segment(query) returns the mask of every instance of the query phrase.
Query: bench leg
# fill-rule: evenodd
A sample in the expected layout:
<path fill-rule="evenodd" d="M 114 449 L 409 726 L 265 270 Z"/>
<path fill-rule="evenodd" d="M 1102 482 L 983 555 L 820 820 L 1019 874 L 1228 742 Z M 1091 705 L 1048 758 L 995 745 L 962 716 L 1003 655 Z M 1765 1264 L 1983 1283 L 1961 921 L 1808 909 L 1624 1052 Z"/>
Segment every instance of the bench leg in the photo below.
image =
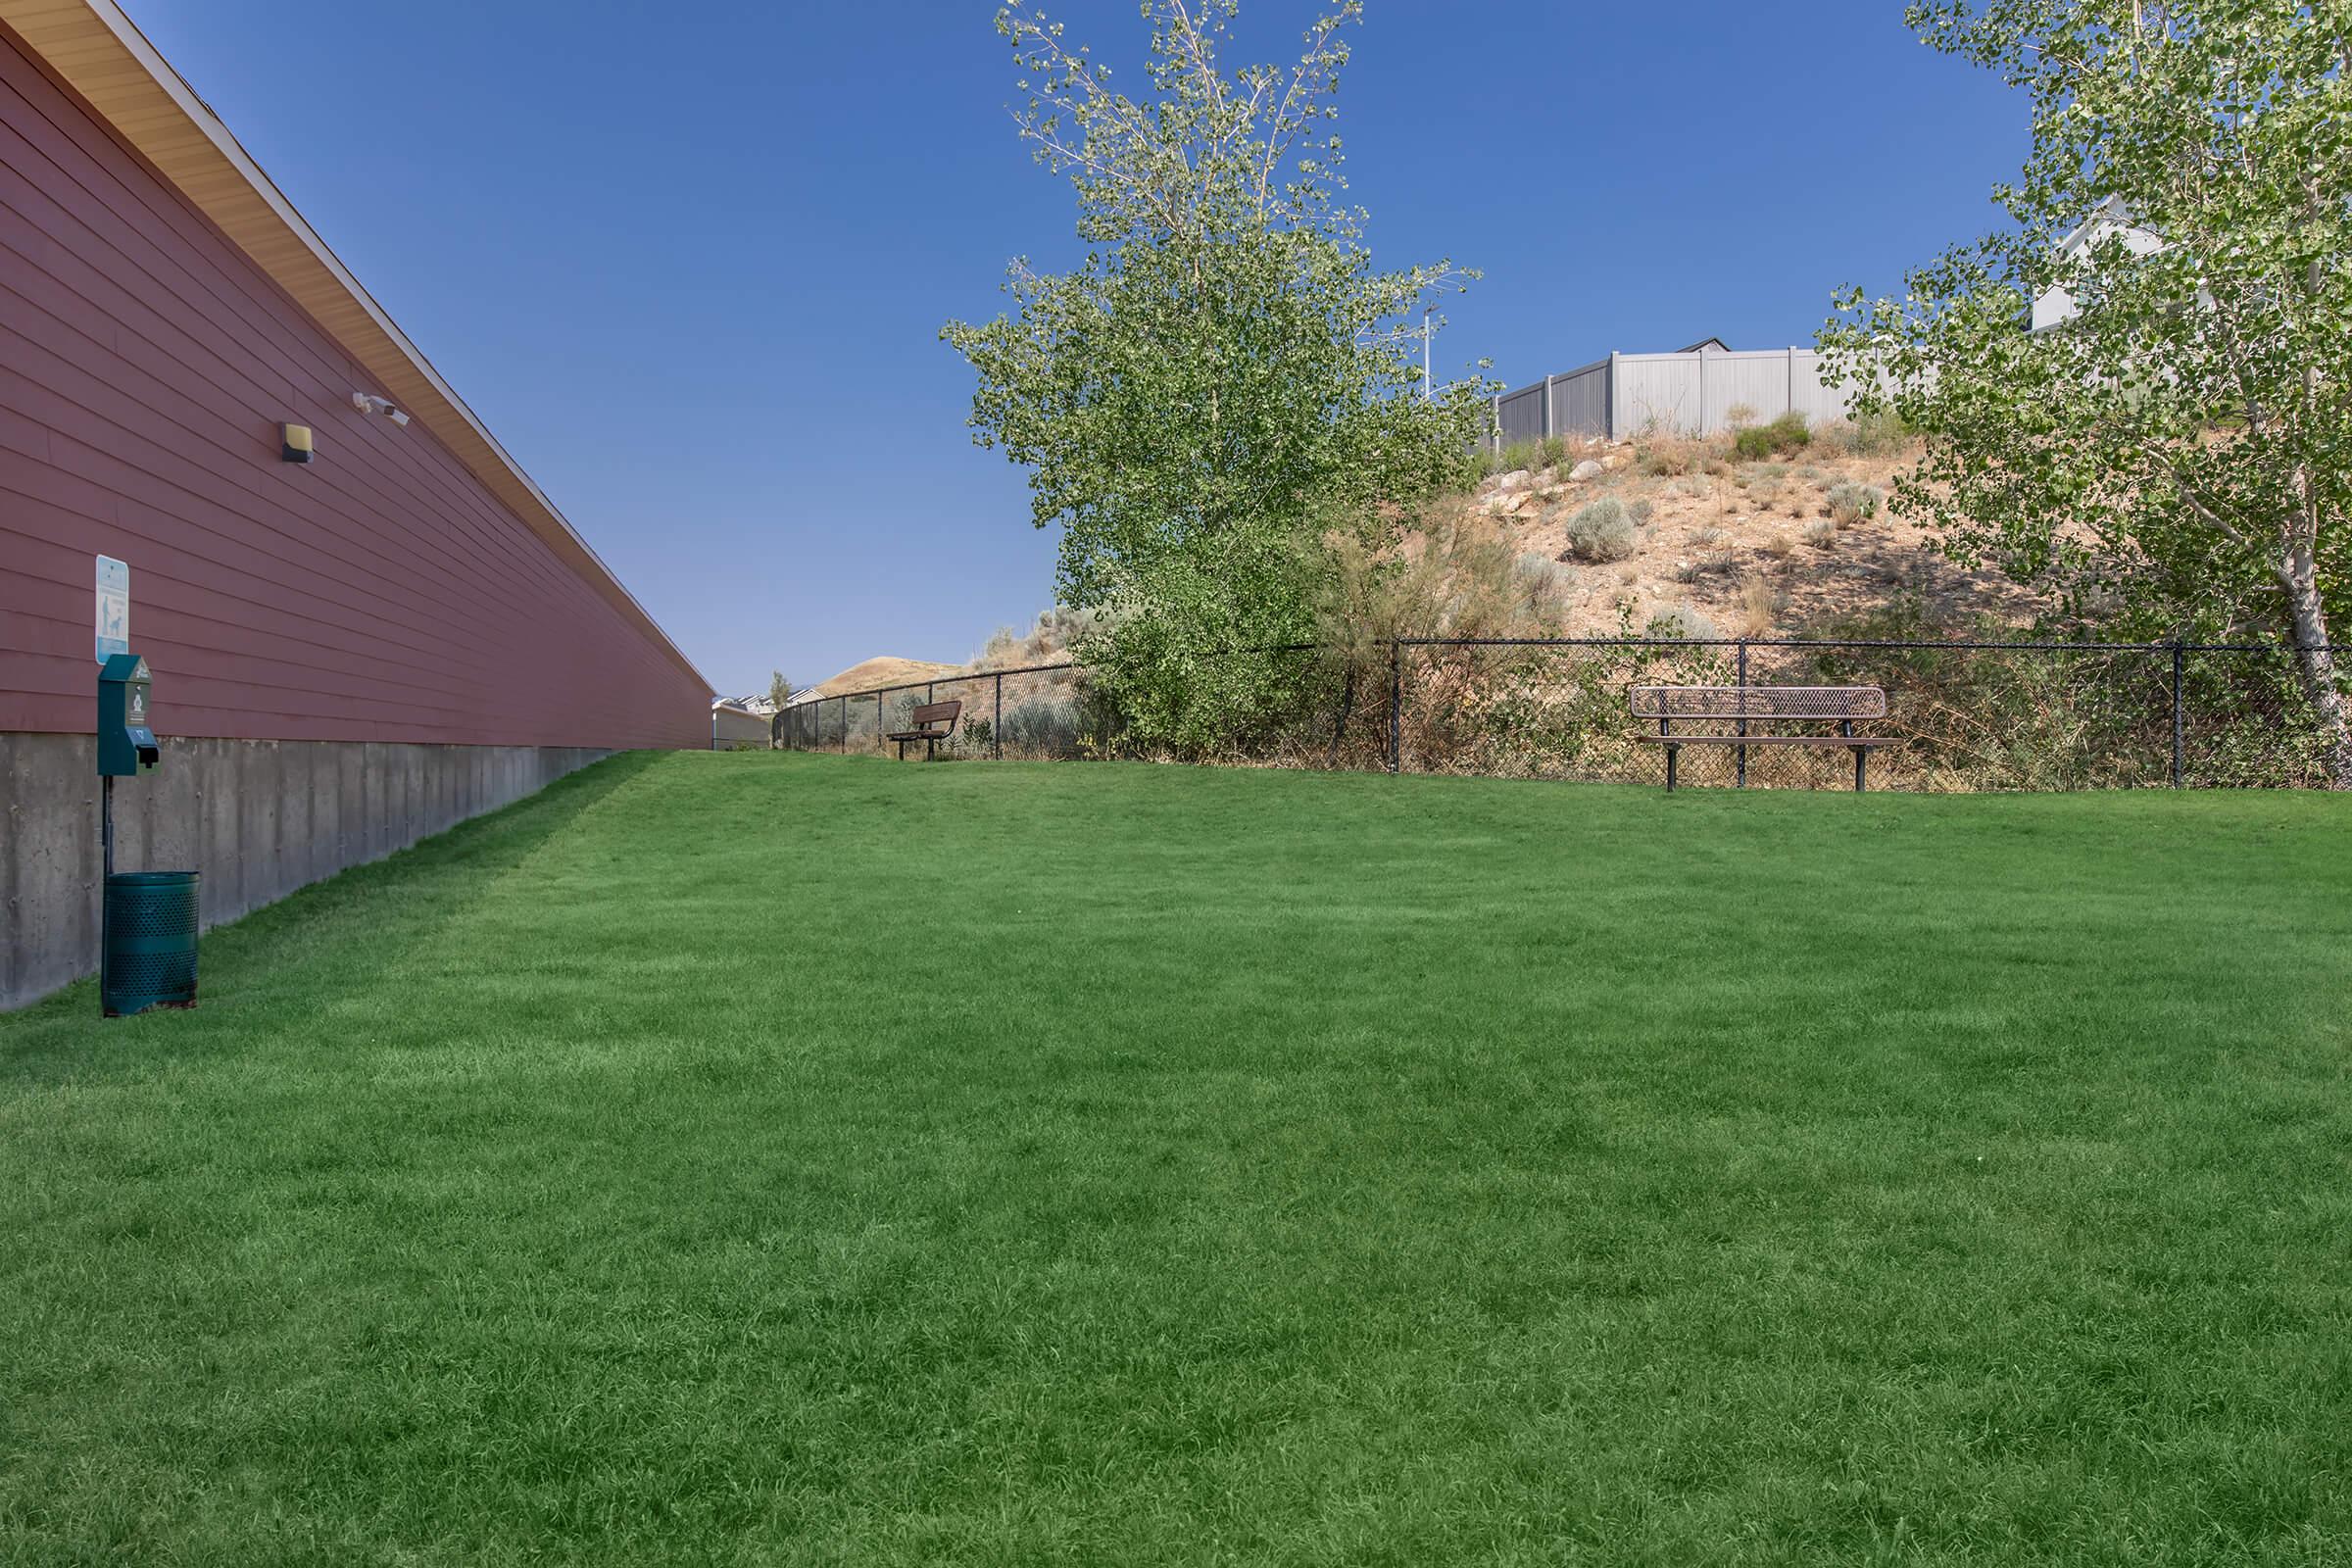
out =
<path fill-rule="evenodd" d="M 1864 747 L 1857 747 L 1853 749 L 1855 762 L 1854 787 L 1856 793 L 1866 792 L 1866 767 L 1869 749 Z"/>
<path fill-rule="evenodd" d="M 1670 745 L 1664 748 L 1666 756 L 1666 789 L 1670 793 L 1676 789 L 1677 779 L 1677 760 L 1680 747 Z"/>

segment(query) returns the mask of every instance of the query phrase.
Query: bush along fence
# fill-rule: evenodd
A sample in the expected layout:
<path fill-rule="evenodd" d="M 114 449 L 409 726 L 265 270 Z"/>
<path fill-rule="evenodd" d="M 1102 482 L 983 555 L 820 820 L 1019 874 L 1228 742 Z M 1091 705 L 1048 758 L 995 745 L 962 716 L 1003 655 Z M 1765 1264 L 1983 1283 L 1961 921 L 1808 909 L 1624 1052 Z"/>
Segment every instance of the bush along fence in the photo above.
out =
<path fill-rule="evenodd" d="M 1627 705 L 1633 685 L 1878 686 L 1887 693 L 1887 716 L 1867 729 L 1897 741 L 1872 758 L 1871 788 L 1935 792 L 2163 787 L 2323 787 L 2328 783 L 2326 732 L 2299 682 L 2293 649 L 2252 645 L 1756 640 L 1396 639 L 1355 653 L 1306 646 L 1227 655 L 1263 662 L 1264 688 L 1293 694 L 1269 711 L 1235 723 L 1216 744 L 1182 753 L 1141 741 L 1076 663 L 1019 666 L 828 697 L 788 707 L 774 718 L 774 742 L 785 749 L 891 755 L 914 706 L 957 700 L 962 715 L 941 758 L 1041 760 L 1132 759 L 1613 782 L 1661 782 L 1664 760 Z M 1850 788 L 1852 763 L 1844 752 L 1793 747 L 1704 746 L 1683 752 L 1681 784 L 1769 788 Z"/>

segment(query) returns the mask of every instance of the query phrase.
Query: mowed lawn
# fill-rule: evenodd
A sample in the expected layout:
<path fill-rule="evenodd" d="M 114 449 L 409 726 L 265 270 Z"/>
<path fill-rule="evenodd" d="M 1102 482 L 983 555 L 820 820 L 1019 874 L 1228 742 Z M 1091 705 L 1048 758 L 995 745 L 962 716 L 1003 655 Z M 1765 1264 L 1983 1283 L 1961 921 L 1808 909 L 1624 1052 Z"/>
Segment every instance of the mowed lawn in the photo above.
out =
<path fill-rule="evenodd" d="M 102 1025 L 89 986 L 0 1021 L 0 1561 L 172 1563 L 2333 1563 L 2352 1544 L 2352 800 L 2224 794 L 1968 798 L 1702 792 L 1113 765 L 906 765 L 816 756 L 618 758 L 506 811 L 207 936 L 200 1009 Z"/>

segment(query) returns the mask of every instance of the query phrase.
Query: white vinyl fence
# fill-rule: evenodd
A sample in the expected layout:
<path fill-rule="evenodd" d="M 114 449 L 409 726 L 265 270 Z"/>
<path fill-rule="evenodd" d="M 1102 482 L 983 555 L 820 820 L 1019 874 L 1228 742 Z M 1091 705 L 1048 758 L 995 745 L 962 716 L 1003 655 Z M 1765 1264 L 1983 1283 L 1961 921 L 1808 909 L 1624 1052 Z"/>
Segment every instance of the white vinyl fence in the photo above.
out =
<path fill-rule="evenodd" d="M 1847 417 L 1849 393 L 1822 383 L 1817 351 L 1793 347 L 1765 351 L 1700 350 L 1683 353 L 1619 354 L 1499 396 L 1493 402 L 1497 447 L 1558 434 L 1622 439 L 1649 426 L 1697 436 L 1726 428 L 1732 409 L 1742 407 L 1755 421 L 1766 422 L 1793 409 L 1817 423 Z"/>

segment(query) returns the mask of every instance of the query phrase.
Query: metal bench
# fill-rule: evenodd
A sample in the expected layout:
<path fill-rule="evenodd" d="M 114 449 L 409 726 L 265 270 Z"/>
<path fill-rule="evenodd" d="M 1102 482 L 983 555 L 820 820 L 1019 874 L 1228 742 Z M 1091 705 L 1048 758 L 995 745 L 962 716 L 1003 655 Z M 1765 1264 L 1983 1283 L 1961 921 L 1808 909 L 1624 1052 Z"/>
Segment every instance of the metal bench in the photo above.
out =
<path fill-rule="evenodd" d="M 1676 788 L 1678 752 L 1685 746 L 1727 746 L 1737 748 L 1740 783 L 1744 784 L 1747 747 L 1845 748 L 1854 754 L 1854 790 L 1865 791 L 1867 759 L 1874 749 L 1900 743 L 1894 739 L 1855 733 L 1855 721 L 1885 718 L 1887 711 L 1885 690 L 1874 687 L 1636 686 L 1630 689 L 1629 705 L 1634 717 L 1657 721 L 1658 732 L 1639 734 L 1636 739 L 1665 748 L 1667 790 Z M 1837 733 L 1748 733 L 1748 725 L 1760 721 L 1782 732 L 1806 724 L 1837 724 Z M 1739 726 L 1734 730 L 1675 730 L 1675 723 Z"/>
<path fill-rule="evenodd" d="M 962 706 L 959 700 L 915 706 L 908 715 L 913 728 L 888 734 L 885 739 L 898 743 L 898 759 L 904 761 L 907 745 L 919 741 L 926 744 L 926 760 L 935 759 L 937 743 L 951 739 Z"/>

